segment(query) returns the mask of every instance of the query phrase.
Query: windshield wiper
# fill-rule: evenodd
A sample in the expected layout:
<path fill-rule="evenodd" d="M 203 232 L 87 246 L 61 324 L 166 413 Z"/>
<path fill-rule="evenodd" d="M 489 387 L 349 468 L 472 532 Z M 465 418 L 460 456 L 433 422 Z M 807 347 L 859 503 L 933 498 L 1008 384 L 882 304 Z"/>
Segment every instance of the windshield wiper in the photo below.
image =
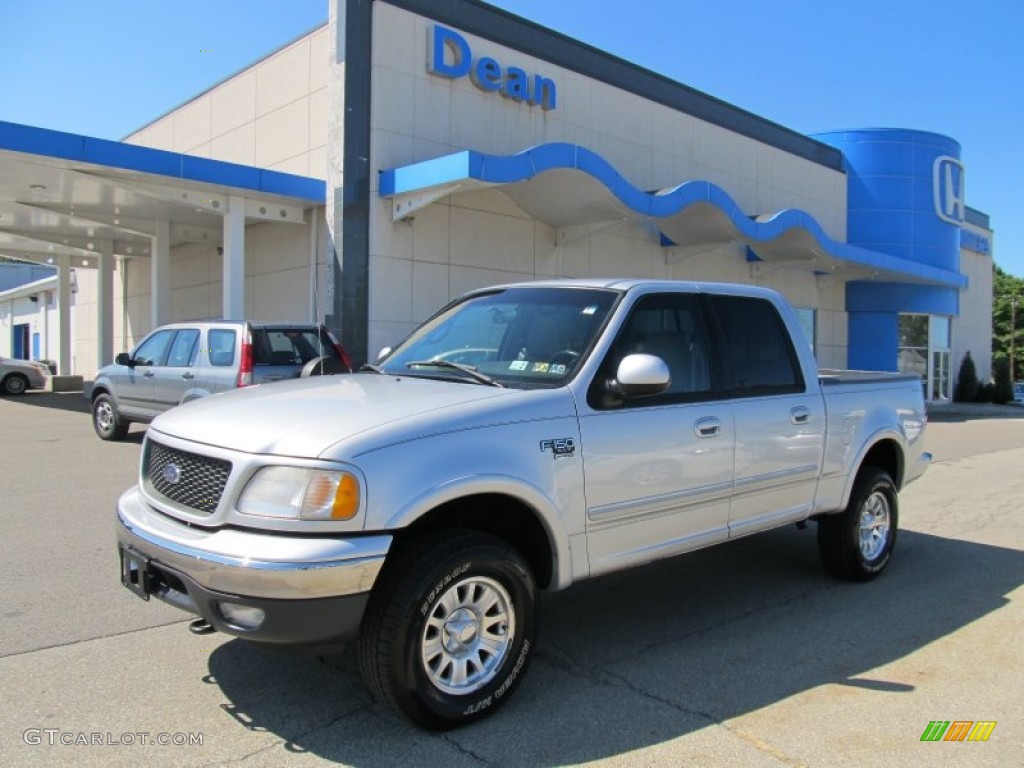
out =
<path fill-rule="evenodd" d="M 470 376 L 479 383 L 497 387 L 504 388 L 504 385 L 498 381 L 480 372 L 474 367 L 446 360 L 427 360 L 425 361 L 415 361 L 406 363 L 407 368 L 419 366 L 444 368 L 456 370 L 463 372 Z"/>
<path fill-rule="evenodd" d="M 367 371 L 379 374 L 385 374 L 384 370 L 378 366 L 368 363 L 364 363 L 359 369 L 360 372 Z"/>

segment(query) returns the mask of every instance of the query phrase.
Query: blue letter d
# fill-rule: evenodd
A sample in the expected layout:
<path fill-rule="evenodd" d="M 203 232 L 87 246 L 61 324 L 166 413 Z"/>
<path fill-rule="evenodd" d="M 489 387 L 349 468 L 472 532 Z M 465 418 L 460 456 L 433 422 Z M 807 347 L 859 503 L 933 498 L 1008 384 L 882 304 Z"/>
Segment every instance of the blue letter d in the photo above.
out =
<path fill-rule="evenodd" d="M 454 31 L 436 24 L 433 29 L 433 43 L 431 49 L 432 55 L 429 69 L 433 74 L 454 79 L 462 77 L 469 73 L 471 65 L 471 51 L 467 41 L 460 35 Z M 447 60 L 449 51 L 451 55 L 451 64 Z"/>

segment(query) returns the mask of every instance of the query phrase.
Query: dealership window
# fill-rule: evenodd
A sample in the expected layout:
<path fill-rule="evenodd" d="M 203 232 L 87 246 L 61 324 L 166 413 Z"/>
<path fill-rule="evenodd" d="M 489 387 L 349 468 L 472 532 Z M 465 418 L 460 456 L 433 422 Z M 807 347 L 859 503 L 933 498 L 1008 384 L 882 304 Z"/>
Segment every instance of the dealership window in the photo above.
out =
<path fill-rule="evenodd" d="M 795 310 L 799 324 L 808 343 L 813 353 L 816 353 L 817 310 L 810 308 L 795 308 Z"/>
<path fill-rule="evenodd" d="M 921 376 L 927 398 L 931 400 L 948 400 L 950 396 L 951 379 L 950 374 L 951 322 L 948 317 L 911 314 L 902 314 L 899 318 L 898 368 L 900 372 L 917 374 Z"/>

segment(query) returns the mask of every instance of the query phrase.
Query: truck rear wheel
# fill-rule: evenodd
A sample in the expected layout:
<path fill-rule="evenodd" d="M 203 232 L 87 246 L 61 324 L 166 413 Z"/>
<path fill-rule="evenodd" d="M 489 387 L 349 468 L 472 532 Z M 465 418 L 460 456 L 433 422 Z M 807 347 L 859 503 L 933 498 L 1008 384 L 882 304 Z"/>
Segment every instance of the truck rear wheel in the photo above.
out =
<path fill-rule="evenodd" d="M 493 713 L 509 698 L 521 680 L 535 645 L 537 596 L 533 574 L 519 553 L 501 540 L 478 532 L 449 530 L 433 533 L 397 552 L 378 582 L 365 616 L 358 646 L 360 670 L 367 686 L 377 698 L 397 708 L 417 724 L 430 729 L 445 730 L 478 720 Z"/>
<path fill-rule="evenodd" d="M 856 480 L 849 503 L 843 512 L 821 518 L 818 523 L 818 541 L 820 554 L 827 569 L 836 576 L 853 581 L 867 581 L 881 573 L 890 560 L 896 539 L 898 523 L 898 497 L 894 482 L 887 472 L 873 467 L 864 467 Z"/>

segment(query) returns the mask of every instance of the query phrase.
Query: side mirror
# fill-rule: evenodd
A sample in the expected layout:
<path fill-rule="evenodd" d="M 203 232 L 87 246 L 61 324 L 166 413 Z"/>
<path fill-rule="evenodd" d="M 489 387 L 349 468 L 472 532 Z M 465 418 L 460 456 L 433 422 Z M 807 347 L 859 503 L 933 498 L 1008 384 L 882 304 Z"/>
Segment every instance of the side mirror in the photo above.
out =
<path fill-rule="evenodd" d="M 663 392 L 668 388 L 671 379 L 670 372 L 666 364 L 661 358 L 647 354 L 632 354 L 625 357 L 619 364 L 616 375 L 616 388 L 619 394 L 628 397 L 635 397 L 656 395 Z"/>
<path fill-rule="evenodd" d="M 114 362 L 119 365 L 131 367 L 134 367 L 134 362 L 129 353 L 121 352 L 116 355 Z"/>
<path fill-rule="evenodd" d="M 381 360 L 388 356 L 394 349 L 390 346 L 384 346 L 379 352 L 377 356 L 377 361 Z"/>

